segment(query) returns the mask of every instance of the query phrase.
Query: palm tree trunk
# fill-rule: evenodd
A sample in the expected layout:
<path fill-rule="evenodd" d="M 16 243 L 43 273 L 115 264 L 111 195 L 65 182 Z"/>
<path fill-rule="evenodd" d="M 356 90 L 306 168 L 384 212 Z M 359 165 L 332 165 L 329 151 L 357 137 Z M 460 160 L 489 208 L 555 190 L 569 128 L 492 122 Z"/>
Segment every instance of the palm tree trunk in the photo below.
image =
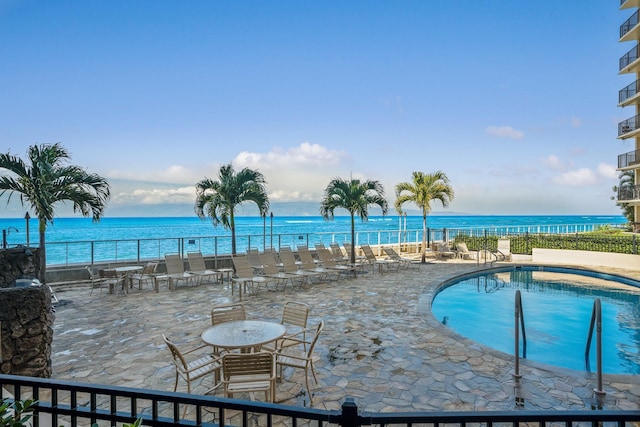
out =
<path fill-rule="evenodd" d="M 38 250 L 39 258 L 39 268 L 37 273 L 38 279 L 41 283 L 45 284 L 46 268 L 46 231 L 46 220 L 39 219 L 39 252 Z"/>
<path fill-rule="evenodd" d="M 355 219 L 353 211 L 351 214 L 351 246 L 350 261 L 352 265 L 355 265 Z"/>
<path fill-rule="evenodd" d="M 230 225 L 232 242 L 232 255 L 236 255 L 236 237 L 235 220 L 233 212 L 231 212 L 230 219 Z"/>

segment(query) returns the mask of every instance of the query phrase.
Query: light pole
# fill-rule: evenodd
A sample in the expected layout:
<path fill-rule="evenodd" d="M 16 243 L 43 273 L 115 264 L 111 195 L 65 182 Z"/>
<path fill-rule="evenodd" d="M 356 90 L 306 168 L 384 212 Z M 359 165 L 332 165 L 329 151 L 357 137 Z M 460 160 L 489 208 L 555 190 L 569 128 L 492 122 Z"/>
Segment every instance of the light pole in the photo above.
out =
<path fill-rule="evenodd" d="M 273 248 L 273 221 L 274 215 L 272 211 L 270 214 L 270 248 Z"/>
<path fill-rule="evenodd" d="M 24 216 L 26 223 L 26 246 L 29 247 L 30 245 L 30 217 L 31 219 L 29 212 L 26 212 L 25 217 Z"/>
<path fill-rule="evenodd" d="M 403 239 L 405 247 L 405 251 L 407 248 L 406 249 L 407 237 L 407 212 L 404 212 L 404 234 Z"/>
<path fill-rule="evenodd" d="M 265 212 L 262 216 L 263 220 L 263 251 L 267 250 L 266 249 L 266 214 Z"/>

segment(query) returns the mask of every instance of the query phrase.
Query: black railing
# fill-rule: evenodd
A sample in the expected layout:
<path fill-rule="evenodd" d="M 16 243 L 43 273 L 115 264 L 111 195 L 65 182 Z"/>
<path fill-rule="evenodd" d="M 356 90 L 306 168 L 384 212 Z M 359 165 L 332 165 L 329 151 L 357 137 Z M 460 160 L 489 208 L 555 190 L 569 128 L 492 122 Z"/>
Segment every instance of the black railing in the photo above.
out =
<path fill-rule="evenodd" d="M 631 17 L 620 26 L 620 38 L 624 37 L 630 30 L 638 24 L 639 20 L 639 11 L 636 11 Z"/>
<path fill-rule="evenodd" d="M 640 200 L 640 185 L 626 185 L 618 187 L 618 196 L 617 200 L 620 202 L 636 200 Z"/>
<path fill-rule="evenodd" d="M 445 424 L 464 427 L 468 425 L 491 426 L 497 423 L 507 423 L 512 426 L 531 423 L 544 427 L 546 423 L 560 423 L 568 427 L 582 421 L 598 426 L 607 423 L 615 423 L 619 426 L 640 422 L 640 411 L 619 411 L 601 410 L 601 403 L 594 404 L 591 411 L 509 411 L 380 413 L 376 412 L 361 412 L 353 399 L 347 397 L 340 410 L 323 410 L 190 394 L 143 390 L 130 388 L 7 375 L 0 375 L 0 394 L 3 387 L 13 390 L 15 400 L 23 400 L 33 397 L 39 401 L 34 418 L 33 426 L 48 425 L 89 426 L 93 424 L 114 426 L 140 418 L 144 426 L 153 427 L 186 426 L 219 426 L 232 425 L 244 427 L 255 426 L 308 426 L 323 427 L 332 425 L 346 427 L 358 427 L 367 425 L 382 426 L 392 425 L 408 427 L 427 424 L 437 427 Z"/>
<path fill-rule="evenodd" d="M 216 266 L 219 259 L 227 260 L 231 250 L 231 236 L 197 236 L 193 237 L 159 238 L 62 242 L 47 241 L 47 266 L 91 265 L 109 263 L 137 263 L 163 259 L 166 253 L 179 253 L 184 257 L 188 251 L 199 251 L 213 259 Z M 547 224 L 543 225 L 532 225 L 445 229 L 441 228 L 427 228 L 427 243 L 455 238 L 456 234 L 482 235 L 486 233 L 498 235 L 508 235 L 530 233 L 541 233 L 562 234 L 593 231 L 600 225 L 596 224 Z M 349 231 L 341 233 L 272 234 L 274 236 L 250 235 L 236 235 L 237 252 L 242 253 L 249 248 L 257 248 L 263 250 L 269 246 L 279 250 L 283 246 L 294 248 L 298 245 L 312 246 L 321 242 L 327 245 L 333 242 L 341 243 L 350 241 Z M 356 245 L 369 244 L 373 246 L 386 245 L 402 245 L 414 248 L 422 242 L 423 229 L 417 230 L 377 230 L 356 232 Z"/>
<path fill-rule="evenodd" d="M 637 60 L 639 56 L 639 47 L 640 45 L 637 45 L 619 59 L 619 70 L 621 71 L 630 64 Z"/>
<path fill-rule="evenodd" d="M 618 156 L 618 168 L 624 168 L 630 166 L 636 165 L 636 164 L 640 163 L 640 150 L 636 150 L 629 152 L 625 153 Z"/>
<path fill-rule="evenodd" d="M 619 91 L 619 104 L 620 104 L 636 95 L 638 92 L 638 80 L 635 81 Z"/>
<path fill-rule="evenodd" d="M 638 129 L 640 122 L 640 114 L 630 118 L 623 121 L 618 124 L 618 136 L 620 136 L 629 133 Z"/>

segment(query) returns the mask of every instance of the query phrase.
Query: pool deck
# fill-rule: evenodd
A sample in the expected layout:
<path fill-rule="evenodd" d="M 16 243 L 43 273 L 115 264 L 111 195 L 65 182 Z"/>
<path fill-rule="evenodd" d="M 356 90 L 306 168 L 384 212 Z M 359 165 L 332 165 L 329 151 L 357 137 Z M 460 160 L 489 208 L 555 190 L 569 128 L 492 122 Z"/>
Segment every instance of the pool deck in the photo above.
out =
<path fill-rule="evenodd" d="M 640 410 L 640 375 L 604 375 L 605 396 L 600 400 L 595 399 L 596 374 L 551 367 L 521 360 L 522 379 L 515 380 L 513 357 L 470 341 L 452 332 L 431 315 L 429 307 L 434 291 L 443 280 L 479 269 L 475 261 L 448 260 L 383 274 L 372 271 L 354 278 L 318 284 L 302 289 L 287 288 L 286 292 L 263 291 L 254 296 L 245 296 L 244 302 L 249 318 L 279 321 L 284 301 L 299 301 L 310 305 L 309 325 L 312 329 L 323 319 L 325 328 L 318 342 L 315 365 L 319 383 L 312 389 L 315 408 L 338 409 L 347 396 L 355 398 L 361 410 L 391 412 L 436 411 L 591 409 L 597 407 L 615 410 Z M 54 286 L 60 303 L 56 309 L 52 350 L 53 378 L 75 381 L 169 391 L 173 390 L 174 370 L 169 353 L 160 335 L 164 333 L 181 347 L 200 345 L 200 333 L 210 325 L 210 311 L 213 306 L 237 301 L 237 295 L 232 298 L 228 284 L 203 284 L 199 286 L 181 286 L 171 293 L 163 285 L 160 292 L 133 290 L 129 295 L 102 295 L 97 291 L 91 295 L 87 284 Z M 290 405 L 309 406 L 309 399 L 304 390 L 303 372 L 285 371 L 285 379 L 277 384 L 277 402 Z M 598 271 L 620 274 L 640 280 L 640 270 L 635 271 L 598 268 Z M 203 393 L 211 383 L 206 380 L 192 392 Z M 182 382 L 179 391 L 187 390 Z"/>

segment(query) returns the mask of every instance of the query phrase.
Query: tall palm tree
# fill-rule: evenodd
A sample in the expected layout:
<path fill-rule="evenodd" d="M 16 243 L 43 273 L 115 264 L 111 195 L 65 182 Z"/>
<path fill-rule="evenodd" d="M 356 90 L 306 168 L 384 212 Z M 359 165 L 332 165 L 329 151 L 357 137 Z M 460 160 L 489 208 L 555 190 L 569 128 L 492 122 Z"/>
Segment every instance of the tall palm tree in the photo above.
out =
<path fill-rule="evenodd" d="M 378 181 L 368 180 L 362 182 L 357 179 L 345 180 L 341 178 L 333 178 L 326 188 L 324 196 L 321 202 L 320 213 L 327 220 L 334 219 L 334 212 L 336 208 L 343 208 L 347 210 L 351 217 L 351 247 L 350 260 L 353 265 L 355 262 L 355 217 L 356 213 L 364 221 L 368 220 L 368 205 L 378 205 L 381 209 L 384 216 L 387 212 L 387 202 L 384 196 L 384 190 L 382 186 Z"/>
<path fill-rule="evenodd" d="M 202 219 L 210 217 L 214 226 L 222 224 L 225 229 L 230 229 L 232 236 L 232 254 L 236 255 L 236 240 L 235 215 L 237 206 L 245 202 L 254 202 L 258 207 L 261 216 L 265 217 L 269 208 L 269 201 L 266 188 L 266 182 L 264 177 L 260 172 L 247 168 L 242 169 L 236 173 L 232 165 L 228 164 L 220 167 L 217 181 L 209 178 L 205 178 L 196 184 L 196 193 L 195 212 Z"/>
<path fill-rule="evenodd" d="M 426 245 L 427 223 L 427 216 L 431 210 L 431 202 L 438 199 L 446 209 L 454 197 L 454 192 L 445 173 L 441 171 L 437 171 L 433 173 L 425 173 L 414 171 L 412 175 L 412 182 L 404 182 L 397 184 L 395 188 L 396 194 L 396 200 L 394 205 L 398 213 L 402 214 L 402 205 L 407 202 L 413 202 L 422 210 L 423 222 L 422 255 L 422 263 L 426 263 Z"/>
<path fill-rule="evenodd" d="M 0 176 L 0 197 L 8 192 L 8 204 L 12 195 L 18 193 L 22 206 L 26 205 L 37 215 L 39 228 L 39 255 L 40 261 L 38 277 L 41 282 L 45 283 L 46 265 L 46 225 L 53 222 L 56 206 L 60 203 L 71 202 L 74 212 L 79 212 L 85 217 L 91 216 L 95 223 L 101 219 L 110 196 L 110 186 L 107 180 L 96 174 L 90 174 L 80 167 L 66 164 L 70 157 L 69 153 L 60 143 L 35 145 L 28 148 L 26 162 L 10 153 L 0 154 L 0 169 L 5 169 L 12 174 Z"/>

